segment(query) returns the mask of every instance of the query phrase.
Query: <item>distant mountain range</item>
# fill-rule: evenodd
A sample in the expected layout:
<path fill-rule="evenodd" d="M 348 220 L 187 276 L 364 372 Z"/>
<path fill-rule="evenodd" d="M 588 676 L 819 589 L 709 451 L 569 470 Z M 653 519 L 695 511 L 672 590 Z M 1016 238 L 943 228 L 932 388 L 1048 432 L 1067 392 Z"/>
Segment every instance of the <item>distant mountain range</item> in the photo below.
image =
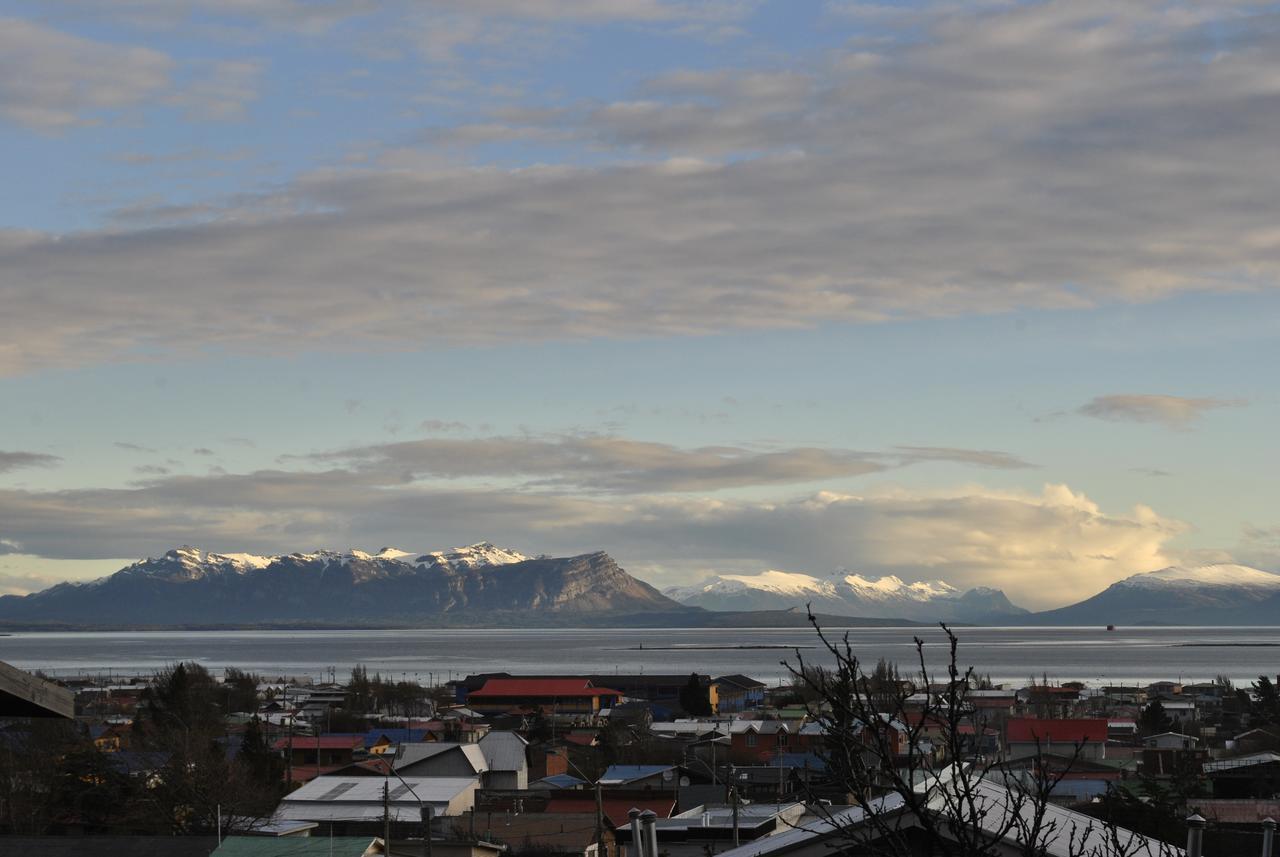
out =
<path fill-rule="evenodd" d="M 1011 603 L 1001 590 L 982 587 L 961 591 L 944 581 L 906 583 L 896 576 L 869 577 L 843 572 L 824 578 L 793 572 L 769 571 L 754 575 L 720 575 L 690 586 L 668 588 L 664 591 L 667 596 L 686 605 L 715 610 L 774 610 L 809 604 L 814 609 L 846 616 L 876 618 L 899 617 L 920 621 L 948 621 L 974 623 L 1013 620 L 1030 612 Z"/>
<path fill-rule="evenodd" d="M 107 577 L 87 582 L 63 583 L 29 596 L 0 596 L 0 627 L 357 627 L 466 626 L 795 627 L 807 624 L 807 604 L 826 626 L 879 626 L 936 622 L 1044 625 L 1169 624 L 1280 625 L 1280 575 L 1238 565 L 1174 567 L 1128 577 L 1078 604 L 1034 614 L 1011 603 L 1000 590 L 980 587 L 962 591 L 943 581 L 907 583 L 894 576 L 874 578 L 844 572 L 827 578 L 777 571 L 754 575 L 723 575 L 663 593 L 627 573 L 604 551 L 560 558 L 527 556 L 486 542 L 452 550 L 420 553 L 384 548 L 376 553 L 320 551 L 273 556 L 210 553 L 186 546 L 134 563 Z"/>
<path fill-rule="evenodd" d="M 1030 624 L 1045 625 L 1154 624 L 1199 625 L 1280 625 L 1280 575 L 1237 564 L 1214 564 L 1194 567 L 1174 566 L 1151 572 L 1134 575 L 1111 585 L 1101 592 L 1076 604 L 1035 614 L 1030 619 Z"/>

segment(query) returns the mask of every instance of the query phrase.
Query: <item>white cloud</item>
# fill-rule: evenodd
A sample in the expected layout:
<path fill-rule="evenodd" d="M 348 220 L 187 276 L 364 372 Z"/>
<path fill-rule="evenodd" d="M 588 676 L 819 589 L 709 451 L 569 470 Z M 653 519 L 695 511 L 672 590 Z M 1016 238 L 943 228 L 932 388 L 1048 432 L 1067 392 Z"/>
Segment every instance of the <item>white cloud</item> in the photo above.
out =
<path fill-rule="evenodd" d="M 1080 414 L 1106 420 L 1151 423 L 1159 423 L 1171 428 L 1185 429 L 1209 410 L 1245 405 L 1245 401 L 1237 399 L 1195 398 L 1153 394 L 1117 394 L 1096 397 L 1078 409 Z"/>
<path fill-rule="evenodd" d="M 24 20 L 0 18 L 0 115 L 15 123 L 43 131 L 55 131 L 70 126 L 98 122 L 103 114 L 138 104 L 168 87 L 174 62 L 165 54 L 146 48 L 116 45 L 82 38 Z"/>

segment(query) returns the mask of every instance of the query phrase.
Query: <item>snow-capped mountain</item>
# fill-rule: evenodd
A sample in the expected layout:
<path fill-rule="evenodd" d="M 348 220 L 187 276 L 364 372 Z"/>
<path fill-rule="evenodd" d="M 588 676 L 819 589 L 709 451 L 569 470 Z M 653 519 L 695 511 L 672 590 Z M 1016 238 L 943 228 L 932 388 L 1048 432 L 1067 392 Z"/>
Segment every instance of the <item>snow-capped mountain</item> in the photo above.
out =
<path fill-rule="evenodd" d="M 906 582 L 895 576 L 871 577 L 853 573 L 840 573 L 822 578 L 800 573 L 771 570 L 753 575 L 719 575 L 690 586 L 668 588 L 664 594 L 684 604 L 715 610 L 754 610 L 781 609 L 808 604 L 816 611 L 855 617 L 900 618 L 924 621 L 948 620 L 973 622 L 1007 618 L 1028 612 L 1009 602 L 1000 590 L 977 588 L 963 592 L 944 581 Z"/>
<path fill-rule="evenodd" d="M 1096 595 L 1073 605 L 1036 614 L 1037 624 L 1136 624 L 1273 625 L 1280 621 L 1280 575 L 1238 564 L 1213 564 L 1201 566 L 1175 566 L 1131 576 L 1115 583 Z"/>
<path fill-rule="evenodd" d="M 187 545 L 132 564 L 111 575 L 90 582 L 61 584 L 28 596 L 0 596 L 0 621 L 112 625 L 243 624 L 265 622 L 401 622 L 451 614 L 483 621 L 496 613 L 635 613 L 688 610 L 628 574 L 603 551 L 569 558 L 532 558 L 485 542 L 445 551 L 413 552 L 384 547 L 379 552 L 322 550 L 274 556 L 209 553 Z"/>

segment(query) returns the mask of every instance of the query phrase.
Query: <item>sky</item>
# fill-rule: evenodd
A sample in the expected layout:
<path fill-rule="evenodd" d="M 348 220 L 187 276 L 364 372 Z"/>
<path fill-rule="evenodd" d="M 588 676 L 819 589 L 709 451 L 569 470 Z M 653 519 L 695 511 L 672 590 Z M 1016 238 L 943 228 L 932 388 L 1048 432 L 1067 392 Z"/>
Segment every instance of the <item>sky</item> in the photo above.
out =
<path fill-rule="evenodd" d="M 0 594 L 101 575 L 179 545 L 264 554 L 334 548 L 433 550 L 487 540 L 533 555 L 608 551 L 630 572 L 662 587 L 721 573 L 849 571 L 999 588 L 1030 609 L 1073 603 L 1124 577 L 1178 563 L 1237 562 L 1280 573 L 1280 464 L 1275 376 L 1280 363 L 1280 17 L 1274 4 L 1251 2 L 862 3 L 833 0 L 0 0 L 0 151 L 7 166 L 0 202 Z"/>

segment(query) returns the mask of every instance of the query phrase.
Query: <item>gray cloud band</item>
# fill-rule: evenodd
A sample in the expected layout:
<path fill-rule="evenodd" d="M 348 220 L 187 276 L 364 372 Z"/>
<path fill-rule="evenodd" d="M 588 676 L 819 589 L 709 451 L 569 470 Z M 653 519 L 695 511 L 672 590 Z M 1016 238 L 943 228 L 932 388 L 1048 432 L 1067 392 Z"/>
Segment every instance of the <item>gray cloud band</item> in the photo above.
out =
<path fill-rule="evenodd" d="M 1158 4 L 1110 4 L 1085 0 L 962 14 L 928 11 L 914 43 L 860 46 L 802 73 L 678 74 L 655 80 L 638 100 L 502 119 L 512 130 L 549 128 L 589 147 L 606 146 L 631 164 L 597 167 L 329 170 L 306 176 L 277 192 L 154 212 L 152 223 L 58 236 L 27 232 L 0 232 L 1 372 L 137 358 L 140 353 L 192 352 L 211 346 L 276 353 L 304 350 L 411 348 L 550 339 L 691 334 L 1150 300 L 1187 291 L 1270 286 L 1280 280 L 1280 246 L 1266 212 L 1279 191 L 1271 144 L 1279 136 L 1280 27 L 1244 26 L 1243 10 L 1230 6 L 1169 16 Z"/>

